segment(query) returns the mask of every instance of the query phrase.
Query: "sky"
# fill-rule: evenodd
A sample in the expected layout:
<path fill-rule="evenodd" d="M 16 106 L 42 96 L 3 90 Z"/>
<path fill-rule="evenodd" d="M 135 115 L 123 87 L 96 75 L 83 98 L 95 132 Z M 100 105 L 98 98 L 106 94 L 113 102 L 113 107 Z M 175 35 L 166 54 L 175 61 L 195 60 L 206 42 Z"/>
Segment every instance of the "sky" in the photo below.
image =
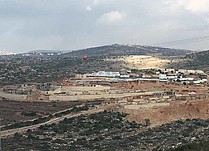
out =
<path fill-rule="evenodd" d="M 209 36 L 209 0 L 0 0 L 0 51 L 25 52 L 35 50 L 73 50 L 116 43 L 121 44 L 154 45 L 164 42 L 204 36 Z M 197 50 L 205 50 L 209 49 L 209 39 L 208 41 L 195 42 L 179 45 L 171 46 L 169 47 Z"/>

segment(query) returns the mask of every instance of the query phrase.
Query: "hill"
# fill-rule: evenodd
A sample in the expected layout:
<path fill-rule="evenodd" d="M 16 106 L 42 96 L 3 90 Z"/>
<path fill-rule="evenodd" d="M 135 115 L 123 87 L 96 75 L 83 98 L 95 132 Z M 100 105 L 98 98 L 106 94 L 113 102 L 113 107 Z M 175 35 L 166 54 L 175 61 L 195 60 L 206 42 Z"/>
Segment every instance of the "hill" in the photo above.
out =
<path fill-rule="evenodd" d="M 169 67 L 179 68 L 192 69 L 199 70 L 197 69 L 202 70 L 203 70 L 207 72 L 208 74 L 209 70 L 209 50 L 207 51 L 203 51 L 195 53 L 187 54 L 185 57 L 181 58 L 179 62 L 174 63 Z"/>
<path fill-rule="evenodd" d="M 186 58 L 192 60 L 194 65 L 201 66 L 208 66 L 209 64 L 209 50 L 205 51 L 199 52 L 198 53 L 194 53 L 186 55 Z"/>
<path fill-rule="evenodd" d="M 112 44 L 114 45 L 109 45 L 94 47 L 84 49 L 76 50 L 39 50 L 29 51 L 29 52 L 16 55 L 16 57 L 26 56 L 35 57 L 44 57 L 61 56 L 76 57 L 80 57 L 84 55 L 86 55 L 89 57 L 99 57 L 114 56 L 118 56 L 137 55 L 148 55 L 167 56 L 184 56 L 187 54 L 191 53 L 191 51 L 187 50 L 180 49 L 176 49 L 157 47 L 150 46 L 132 45 L 128 45 Z"/>
<path fill-rule="evenodd" d="M 94 47 L 80 50 L 74 51 L 67 53 L 68 55 L 73 56 L 77 56 L 79 57 L 85 54 L 85 55 L 90 56 L 116 56 L 133 55 L 152 55 L 171 56 L 180 56 L 185 55 L 192 52 L 192 51 L 180 49 L 175 49 L 156 47 L 149 46 L 131 45 L 124 45 L 114 44 L 112 45 L 107 45 L 98 47 Z"/>
<path fill-rule="evenodd" d="M 183 55 L 185 56 L 189 51 L 164 48 L 153 47 L 145 46 L 134 46 L 120 45 L 114 44 L 116 45 L 111 45 L 91 48 L 87 49 L 70 52 L 52 51 L 40 51 L 30 52 L 25 54 L 21 54 L 8 56 L 4 56 L 0 57 L 0 66 L 1 78 L 0 85 L 5 85 L 17 83 L 32 82 L 45 82 L 49 81 L 60 80 L 67 76 L 67 77 L 72 76 L 76 74 L 80 74 L 89 73 L 100 71 L 119 71 L 124 68 L 128 68 L 123 60 L 117 59 L 124 55 L 151 55 L 151 54 L 164 56 Z M 82 57 L 84 54 L 89 56 L 87 60 L 82 60 Z M 53 53 L 53 55 L 50 54 Z"/>
<path fill-rule="evenodd" d="M 186 56 L 187 60 L 188 58 L 187 66 L 190 66 L 195 69 L 201 69 L 206 71 L 209 72 L 209 50 L 205 51 L 204 51 L 196 53 L 191 54 Z"/>

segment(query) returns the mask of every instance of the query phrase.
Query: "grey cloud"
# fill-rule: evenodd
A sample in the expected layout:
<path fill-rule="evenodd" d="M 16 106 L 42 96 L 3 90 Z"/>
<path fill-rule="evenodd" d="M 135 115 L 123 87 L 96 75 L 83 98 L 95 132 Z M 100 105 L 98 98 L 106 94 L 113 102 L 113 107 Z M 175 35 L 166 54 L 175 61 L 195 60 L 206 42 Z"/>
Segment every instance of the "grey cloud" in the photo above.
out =
<path fill-rule="evenodd" d="M 188 10 L 186 3 L 180 4 L 170 0 L 102 0 L 29 0 L 1 0 L 0 3 L 0 42 L 1 50 L 13 51 L 17 52 L 38 49 L 53 49 L 70 50 L 99 45 L 116 43 L 133 44 L 150 44 L 154 43 L 200 36 L 209 34 L 209 28 L 207 20 L 207 15 Z M 200 49 L 207 49 L 209 46 L 208 42 L 197 43 L 178 46 L 175 46 L 179 48 Z M 111 19 L 111 15 L 116 16 Z M 115 20 L 114 24 L 110 24 Z M 98 19 L 101 22 L 98 24 Z M 179 2 L 183 0 L 178 0 Z"/>

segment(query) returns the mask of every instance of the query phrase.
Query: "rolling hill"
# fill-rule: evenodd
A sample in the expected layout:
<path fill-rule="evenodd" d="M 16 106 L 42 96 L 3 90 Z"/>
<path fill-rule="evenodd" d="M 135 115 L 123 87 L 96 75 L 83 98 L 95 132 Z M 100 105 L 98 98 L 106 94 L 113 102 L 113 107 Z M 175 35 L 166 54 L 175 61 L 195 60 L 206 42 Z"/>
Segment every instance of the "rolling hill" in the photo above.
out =
<path fill-rule="evenodd" d="M 115 56 L 132 55 L 152 55 L 171 56 L 180 56 L 185 55 L 192 52 L 192 51 L 180 49 L 175 49 L 156 47 L 149 46 L 131 45 L 124 45 L 114 44 L 112 45 L 107 45 L 98 47 L 94 47 L 80 50 L 73 51 L 68 53 L 67 54 L 71 56 L 77 56 L 79 57 L 85 54 L 85 55 L 90 56 Z"/>
<path fill-rule="evenodd" d="M 128 45 L 112 44 L 114 45 L 109 45 L 94 47 L 84 49 L 76 50 L 38 50 L 30 51 L 26 53 L 18 54 L 17 57 L 23 56 L 40 57 L 64 56 L 73 57 L 80 57 L 84 55 L 86 55 L 89 57 L 95 57 L 118 56 L 137 55 L 149 55 L 168 56 L 184 56 L 187 54 L 191 53 L 191 51 L 187 50 L 180 49 L 176 49 L 157 47 L 150 46 L 132 45 Z"/>
<path fill-rule="evenodd" d="M 208 73 L 209 73 L 209 49 L 208 51 L 204 51 L 193 53 L 188 54 L 184 57 L 182 57 L 179 61 L 169 65 L 170 68 L 181 68 L 188 69 L 203 70 Z"/>
<path fill-rule="evenodd" d="M 196 69 L 201 69 L 209 72 L 209 50 L 200 52 L 196 53 L 193 53 L 186 56 L 187 60 L 188 60 L 187 63 L 188 66 L 193 68 Z"/>

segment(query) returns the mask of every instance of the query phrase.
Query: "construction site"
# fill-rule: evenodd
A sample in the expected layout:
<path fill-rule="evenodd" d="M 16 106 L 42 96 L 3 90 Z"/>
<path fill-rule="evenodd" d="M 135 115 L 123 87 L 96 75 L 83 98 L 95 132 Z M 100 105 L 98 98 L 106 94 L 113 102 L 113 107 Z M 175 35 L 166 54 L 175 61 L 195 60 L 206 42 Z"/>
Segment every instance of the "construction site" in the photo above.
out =
<path fill-rule="evenodd" d="M 103 100 L 109 101 L 118 105 L 113 110 L 121 112 L 125 112 L 129 114 L 127 117 L 130 121 L 140 122 L 147 118 L 151 120 L 153 125 L 157 125 L 181 118 L 194 118 L 194 114 L 201 117 L 207 114 L 208 92 L 207 82 L 197 84 L 193 83 L 185 84 L 179 82 L 167 80 L 148 78 L 122 78 L 110 77 L 117 73 L 112 74 L 108 73 L 109 77 L 102 76 L 88 77 L 84 75 L 77 76 L 73 78 L 64 78 L 63 81 L 55 83 L 49 83 L 39 84 L 35 83 L 24 85 L 7 86 L 1 89 L 1 99 L 6 101 L 7 100 L 30 102 L 68 102 L 81 102 Z M 199 102 L 206 105 L 200 110 L 206 114 L 199 113 L 192 110 L 198 111 L 199 105 L 202 105 Z M 189 110 L 184 110 L 184 108 L 191 107 L 196 108 Z M 182 114 L 175 115 L 180 112 Z"/>

